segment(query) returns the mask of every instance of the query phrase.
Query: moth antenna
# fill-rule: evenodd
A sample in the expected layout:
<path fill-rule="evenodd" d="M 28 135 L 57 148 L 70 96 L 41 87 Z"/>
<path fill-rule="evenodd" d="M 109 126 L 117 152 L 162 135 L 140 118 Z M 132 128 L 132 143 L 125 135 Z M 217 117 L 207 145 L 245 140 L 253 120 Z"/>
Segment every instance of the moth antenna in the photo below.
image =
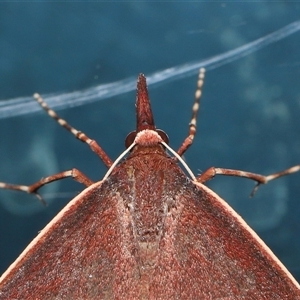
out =
<path fill-rule="evenodd" d="M 85 143 L 88 144 L 92 151 L 94 151 L 101 159 L 105 165 L 109 168 L 113 163 L 113 162 L 95 140 L 90 139 L 86 134 L 78 130 L 71 126 L 63 119 L 53 110 L 52 110 L 38 93 L 35 93 L 33 96 L 35 99 L 48 114 L 49 116 L 55 120 L 63 127 L 68 131 L 73 134 L 76 138 Z"/>
<path fill-rule="evenodd" d="M 195 94 L 195 99 L 194 104 L 192 110 L 192 116 L 191 120 L 189 124 L 189 134 L 187 138 L 184 141 L 177 152 L 179 156 L 182 156 L 186 150 L 190 147 L 193 142 L 196 132 L 196 125 L 198 112 L 200 107 L 200 103 L 202 92 L 204 81 L 205 74 L 205 70 L 204 68 L 200 68 L 198 78 L 197 84 L 197 88 Z"/>
<path fill-rule="evenodd" d="M 130 151 L 136 144 L 134 141 L 126 150 L 122 152 L 119 156 L 114 162 L 109 169 L 103 178 L 102 181 L 106 180 L 112 172 L 113 170 L 122 158 L 129 152 L 130 152 Z"/>
<path fill-rule="evenodd" d="M 191 177 L 193 181 L 196 181 L 196 177 L 195 176 L 191 170 L 185 162 L 181 157 L 180 155 L 164 142 L 162 141 L 161 140 L 161 144 L 165 146 L 178 160 L 185 168 Z"/>

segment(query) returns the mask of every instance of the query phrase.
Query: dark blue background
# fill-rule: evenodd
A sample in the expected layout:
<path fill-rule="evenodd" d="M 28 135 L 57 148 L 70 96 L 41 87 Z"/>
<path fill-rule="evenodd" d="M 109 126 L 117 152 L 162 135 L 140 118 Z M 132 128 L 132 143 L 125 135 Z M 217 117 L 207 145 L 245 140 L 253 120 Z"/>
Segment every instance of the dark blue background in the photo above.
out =
<path fill-rule="evenodd" d="M 300 18 L 300 4 L 283 1 L 274 3 L 229 3 L 225 2 L 203 3 L 161 3 L 139 2 L 117 3 L 0 3 L 0 100 L 30 95 L 35 92 L 44 93 L 70 92 L 144 73 L 149 74 L 156 71 L 195 60 L 204 59 L 244 44 L 278 29 Z M 187 162 L 195 174 L 211 166 L 241 169 L 266 174 L 300 163 L 300 59 L 299 55 L 300 32 L 237 61 L 207 73 L 195 143 L 185 156 Z M 106 170 L 101 162 L 85 145 L 77 141 L 43 113 L 0 120 L 0 180 L 13 183 L 30 184 L 43 176 L 76 167 L 95 180 L 103 178 Z M 247 198 L 254 184 L 246 180 L 233 178 L 216 178 L 209 185 L 233 206 L 257 232 L 296 277 L 300 281 L 300 173 L 271 183 L 260 189 L 254 199 Z M 44 188 L 42 193 L 50 205 L 45 209 L 34 197 L 8 191 L 0 191 L 0 273 L 2 273 L 24 248 L 49 221 L 82 187 L 68 179 Z M 135 126 L 134 91 L 104 101 L 58 112 L 75 127 L 82 130 L 100 143 L 113 160 L 124 150 L 124 138 Z M 168 133 L 171 147 L 177 149 L 187 134 L 196 79 L 196 75 L 151 88 L 150 93 L 157 126 Z"/>

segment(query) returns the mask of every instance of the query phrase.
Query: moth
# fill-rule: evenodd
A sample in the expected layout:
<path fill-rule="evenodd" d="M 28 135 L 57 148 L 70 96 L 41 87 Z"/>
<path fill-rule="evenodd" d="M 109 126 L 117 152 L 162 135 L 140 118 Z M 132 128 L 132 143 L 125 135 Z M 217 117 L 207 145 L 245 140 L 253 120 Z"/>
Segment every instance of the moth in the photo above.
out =
<path fill-rule="evenodd" d="M 0 188 L 11 189 L 34 194 L 43 201 L 38 191 L 42 186 L 56 180 L 71 177 L 85 185 L 85 189 L 78 195 L 45 227 L 1 277 L 0 282 L 0 299 L 281 299 L 300 299 L 300 286 L 284 266 L 258 236 L 226 202 L 203 184 L 218 174 L 245 177 L 257 182 L 254 193 L 259 186 L 279 177 L 299 171 L 300 165 L 266 176 L 242 171 L 212 167 L 196 178 L 181 157 L 192 143 L 196 132 L 196 120 L 201 96 L 205 69 L 200 69 L 189 134 L 177 152 L 170 148 L 168 134 L 156 128 L 150 104 L 145 76 L 141 73 L 138 77 L 136 107 L 137 122 L 136 129 L 127 136 L 125 142 L 127 149 L 113 162 L 97 142 L 71 126 L 50 109 L 38 93 L 34 97 L 50 116 L 93 150 L 109 169 L 102 181 L 94 182 L 76 168 L 49 176 L 29 186 L 0 183 Z"/>

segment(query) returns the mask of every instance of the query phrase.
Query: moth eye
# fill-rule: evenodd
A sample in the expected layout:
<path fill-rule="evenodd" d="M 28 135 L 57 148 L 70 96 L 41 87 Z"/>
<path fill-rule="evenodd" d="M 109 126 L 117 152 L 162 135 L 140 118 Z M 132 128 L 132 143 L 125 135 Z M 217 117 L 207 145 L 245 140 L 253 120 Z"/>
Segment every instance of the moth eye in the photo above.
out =
<path fill-rule="evenodd" d="M 136 135 L 136 131 L 131 131 L 133 132 L 130 132 L 127 136 L 125 140 L 125 147 L 127 148 L 134 142 Z"/>
<path fill-rule="evenodd" d="M 166 144 L 169 144 L 169 140 L 168 136 L 163 130 L 157 129 L 156 130 L 156 131 Z"/>

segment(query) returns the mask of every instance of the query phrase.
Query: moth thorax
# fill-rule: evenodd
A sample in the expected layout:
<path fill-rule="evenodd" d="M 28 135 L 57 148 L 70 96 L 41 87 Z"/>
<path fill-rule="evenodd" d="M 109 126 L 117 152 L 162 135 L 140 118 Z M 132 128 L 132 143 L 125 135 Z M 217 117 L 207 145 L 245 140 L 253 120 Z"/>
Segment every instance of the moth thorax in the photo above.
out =
<path fill-rule="evenodd" d="M 153 130 L 146 129 L 137 133 L 135 140 L 135 143 L 142 146 L 154 146 L 158 144 L 159 143 L 163 142 L 162 138 L 160 136 L 157 132 Z"/>

